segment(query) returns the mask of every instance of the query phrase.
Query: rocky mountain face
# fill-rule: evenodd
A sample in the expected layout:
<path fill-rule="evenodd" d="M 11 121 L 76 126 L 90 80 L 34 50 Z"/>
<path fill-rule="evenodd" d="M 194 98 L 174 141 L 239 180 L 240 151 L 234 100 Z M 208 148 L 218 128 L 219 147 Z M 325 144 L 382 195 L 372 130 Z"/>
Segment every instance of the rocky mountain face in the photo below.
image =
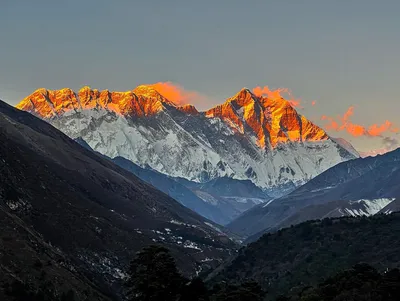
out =
<path fill-rule="evenodd" d="M 264 204 L 252 208 L 228 225 L 231 230 L 246 236 L 252 236 L 250 240 L 258 238 L 263 232 L 275 230 L 308 220 L 319 219 L 330 217 L 370 215 L 378 213 L 390 213 L 399 209 L 398 201 L 400 197 L 400 188 L 398 184 L 400 180 L 400 148 L 387 154 L 374 157 L 361 158 L 341 163 L 327 170 L 287 195 Z"/>
<path fill-rule="evenodd" d="M 112 158 L 120 156 L 127 159 L 142 167 L 146 167 L 175 178 L 182 178 L 192 181 L 202 183 L 221 177 L 228 177 L 239 180 L 250 180 L 256 185 L 272 194 L 278 195 L 306 182 L 320 173 L 338 163 L 358 156 L 329 137 L 324 131 L 301 115 L 284 98 L 273 99 L 255 95 L 247 89 L 243 89 L 224 103 L 204 112 L 199 112 L 192 105 L 178 106 L 173 103 L 174 99 L 167 99 L 150 86 L 140 86 L 131 91 L 121 92 L 100 91 L 86 87 L 77 92 L 67 88 L 55 91 L 39 89 L 18 104 L 17 108 L 27 111 L 49 122 L 72 138 L 82 137 L 94 150 Z"/>
<path fill-rule="evenodd" d="M 298 142 L 305 141 L 322 141 L 328 139 L 328 135 L 321 129 L 309 121 L 304 116 L 300 116 L 292 106 L 285 100 L 281 98 L 277 99 L 272 99 L 261 97 L 257 97 L 248 90 L 244 89 L 228 100 L 223 104 L 209 110 L 204 114 L 208 117 L 219 118 L 226 121 L 232 125 L 241 133 L 246 133 L 256 138 L 256 145 L 262 148 L 270 147 L 274 148 L 280 143 L 286 143 L 292 141 Z"/>
<path fill-rule="evenodd" d="M 75 290 L 79 300 L 105 300 L 117 296 L 128 265 L 134 254 L 144 246 L 152 244 L 163 244 L 170 248 L 181 270 L 188 275 L 194 275 L 217 265 L 232 253 L 236 246 L 222 231 L 218 226 L 183 206 L 176 201 L 112 162 L 86 149 L 47 123 L 27 113 L 17 110 L 0 101 L 0 215 L 2 221 L 0 227 L 0 299 L 3 299 L 3 284 L 15 279 L 30 283 L 35 286 L 47 281 L 53 281 L 58 289 Z"/>

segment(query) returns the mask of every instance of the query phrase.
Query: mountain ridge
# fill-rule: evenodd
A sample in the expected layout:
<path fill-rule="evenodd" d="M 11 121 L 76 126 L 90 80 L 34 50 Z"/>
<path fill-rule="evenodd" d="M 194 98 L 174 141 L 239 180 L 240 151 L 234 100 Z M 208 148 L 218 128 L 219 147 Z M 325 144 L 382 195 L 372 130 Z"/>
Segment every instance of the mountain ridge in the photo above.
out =
<path fill-rule="evenodd" d="M 240 216 L 227 226 L 231 230 L 244 236 L 250 235 L 249 241 L 253 241 L 265 232 L 274 231 L 310 219 L 318 219 L 326 217 L 336 217 L 348 215 L 367 215 L 377 213 L 389 213 L 399 209 L 400 190 L 397 183 L 400 178 L 400 148 L 388 153 L 374 157 L 360 158 L 340 163 L 320 174 L 288 194 L 276 199 L 271 203 L 254 207 Z"/>
<path fill-rule="evenodd" d="M 123 92 L 93 89 L 88 86 L 84 86 L 76 92 L 69 88 L 64 88 L 57 90 L 51 90 L 43 88 L 39 88 L 15 106 L 19 109 L 31 112 L 42 118 L 50 118 L 76 109 L 89 109 L 101 107 L 122 115 L 146 116 L 155 114 L 165 109 L 164 105 L 176 108 L 185 113 L 193 114 L 202 113 L 209 117 L 230 118 L 238 126 L 240 131 L 243 132 L 244 122 L 254 131 L 262 148 L 267 145 L 266 140 L 271 140 L 271 147 L 275 147 L 279 142 L 325 140 L 329 137 L 323 130 L 301 116 L 295 116 L 292 121 L 298 121 L 293 127 L 284 117 L 283 121 L 279 115 L 293 115 L 297 113 L 290 103 L 283 98 L 275 99 L 256 95 L 247 88 L 243 88 L 233 96 L 229 98 L 223 103 L 200 113 L 193 104 L 179 106 L 163 96 L 152 85 L 139 85 L 135 89 Z M 291 128 L 296 132 L 304 127 L 310 128 L 307 134 L 295 133 L 290 138 Z M 269 109 L 274 108 L 273 112 L 278 112 L 274 116 L 266 117 L 265 109 Z M 268 139 L 265 135 L 265 129 L 272 133 Z M 276 124 L 267 124 L 272 120 Z M 283 114 L 283 110 L 290 111 Z M 237 111 L 243 108 L 243 112 Z"/>

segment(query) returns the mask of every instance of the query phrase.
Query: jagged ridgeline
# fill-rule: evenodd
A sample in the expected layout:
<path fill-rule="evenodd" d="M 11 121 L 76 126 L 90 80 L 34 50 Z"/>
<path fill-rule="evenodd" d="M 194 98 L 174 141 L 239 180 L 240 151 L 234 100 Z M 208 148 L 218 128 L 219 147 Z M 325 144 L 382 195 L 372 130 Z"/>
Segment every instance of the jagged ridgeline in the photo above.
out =
<path fill-rule="evenodd" d="M 74 139 L 80 137 L 90 145 L 94 150 L 112 158 L 121 156 L 143 167 L 145 166 L 170 176 L 201 182 L 226 176 L 241 180 L 250 180 L 259 187 L 281 192 L 304 183 L 321 172 L 338 163 L 358 156 L 357 152 L 331 139 L 326 132 L 301 115 L 291 106 L 290 102 L 280 97 L 272 98 L 257 96 L 245 88 L 221 104 L 204 112 L 198 112 L 192 105 L 180 106 L 174 104 L 174 99 L 168 99 L 159 93 L 150 85 L 142 85 L 130 91 L 122 92 L 101 91 L 87 87 L 75 92 L 70 89 L 53 90 L 39 89 L 20 102 L 17 107 L 44 119 Z"/>

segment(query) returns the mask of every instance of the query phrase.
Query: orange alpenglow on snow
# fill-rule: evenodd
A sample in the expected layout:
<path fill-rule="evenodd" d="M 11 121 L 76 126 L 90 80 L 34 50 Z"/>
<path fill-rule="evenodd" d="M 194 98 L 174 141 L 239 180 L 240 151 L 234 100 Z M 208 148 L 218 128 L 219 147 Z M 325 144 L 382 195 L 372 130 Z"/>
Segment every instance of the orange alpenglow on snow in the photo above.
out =
<path fill-rule="evenodd" d="M 320 118 L 323 120 L 326 120 L 330 122 L 324 127 L 328 130 L 341 131 L 345 131 L 351 135 L 355 137 L 365 136 L 372 137 L 382 136 L 385 133 L 390 132 L 395 133 L 400 132 L 398 128 L 394 127 L 393 123 L 387 120 L 381 125 L 375 124 L 368 127 L 365 127 L 361 125 L 352 123 L 349 118 L 354 114 L 354 106 L 350 106 L 343 116 L 335 118 L 324 115 Z"/>
<path fill-rule="evenodd" d="M 72 110 L 81 109 L 85 109 L 102 108 L 107 109 L 121 115 L 128 115 L 145 116 L 155 114 L 164 108 L 164 105 L 173 106 L 175 105 L 150 86 L 138 86 L 134 91 L 118 92 L 111 92 L 107 90 L 100 91 L 86 86 L 80 89 L 77 93 L 67 88 L 59 90 L 49 90 L 41 88 L 37 90 L 29 96 L 22 100 L 16 107 L 22 110 L 28 111 L 43 118 L 48 118 L 62 114 Z"/>
<path fill-rule="evenodd" d="M 218 117 L 230 123 L 232 127 L 243 133 L 249 129 L 254 133 L 257 138 L 257 142 L 260 147 L 265 147 L 269 144 L 274 147 L 281 143 L 292 141 L 318 141 L 328 139 L 328 135 L 323 130 L 306 119 L 305 117 L 298 114 L 291 104 L 280 96 L 282 91 L 273 91 L 266 89 L 260 92 L 261 88 L 256 88 L 254 93 L 245 88 L 234 96 L 230 98 L 223 104 L 206 111 L 206 116 L 211 117 Z M 266 97 L 262 96 L 263 93 Z"/>
<path fill-rule="evenodd" d="M 73 110 L 101 108 L 114 112 L 120 115 L 141 117 L 154 115 L 165 110 L 176 110 L 189 115 L 197 115 L 202 114 L 208 117 L 218 117 L 230 126 L 232 130 L 242 133 L 247 133 L 256 138 L 257 144 L 261 147 L 275 147 L 280 143 L 285 143 L 291 141 L 316 141 L 325 140 L 329 137 L 323 130 L 296 112 L 295 107 L 301 103 L 297 100 L 286 100 L 282 97 L 282 93 L 291 93 L 286 89 L 271 90 L 267 87 L 262 88 L 258 87 L 254 89 L 255 93 L 247 89 L 243 89 L 224 103 L 201 114 L 193 105 L 183 104 L 200 95 L 194 92 L 188 92 L 178 86 L 168 83 L 157 83 L 150 85 L 141 85 L 131 91 L 121 92 L 112 92 L 108 90 L 101 91 L 85 86 L 76 93 L 70 89 L 53 90 L 39 89 L 24 99 L 17 105 L 18 109 L 28 111 L 43 118 L 51 118 Z"/>
<path fill-rule="evenodd" d="M 86 86 L 82 88 L 76 93 L 72 90 L 68 88 L 57 90 L 49 90 L 42 88 L 37 90 L 18 104 L 17 108 L 31 112 L 46 118 L 67 112 L 74 109 L 89 109 L 101 107 L 115 112 L 121 115 L 132 114 L 139 116 L 145 116 L 154 114 L 163 109 L 163 104 L 170 106 L 179 105 L 178 109 L 187 113 L 196 114 L 197 110 L 193 105 L 186 105 L 192 102 L 202 101 L 205 97 L 196 92 L 188 91 L 177 85 L 167 82 L 160 82 L 155 84 L 141 85 L 131 91 L 121 92 L 111 92 L 107 90 L 100 91 Z"/>
<path fill-rule="evenodd" d="M 199 112 L 195 107 L 195 106 L 188 104 L 185 105 L 177 107 L 177 109 L 190 115 L 198 115 L 199 113 Z"/>

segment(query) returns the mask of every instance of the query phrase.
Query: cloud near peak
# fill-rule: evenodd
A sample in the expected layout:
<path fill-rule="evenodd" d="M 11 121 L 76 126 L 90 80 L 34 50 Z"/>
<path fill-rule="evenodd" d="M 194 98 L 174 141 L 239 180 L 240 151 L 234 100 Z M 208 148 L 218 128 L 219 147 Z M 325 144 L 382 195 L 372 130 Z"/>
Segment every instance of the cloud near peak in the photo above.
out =
<path fill-rule="evenodd" d="M 206 108 L 214 102 L 208 97 L 198 92 L 185 89 L 183 86 L 174 83 L 169 81 L 166 82 L 156 82 L 158 83 L 147 85 L 153 88 L 159 93 L 163 96 L 177 105 L 181 105 L 190 104 L 197 106 L 201 108 Z"/>
<path fill-rule="evenodd" d="M 292 93 L 289 89 L 285 88 L 280 88 L 273 90 L 272 90 L 267 86 L 262 87 L 258 86 L 254 88 L 253 89 L 253 94 L 259 97 L 263 96 L 266 97 L 270 99 L 278 99 L 283 98 L 287 100 L 290 103 L 292 107 L 297 108 L 301 108 L 301 100 L 299 99 L 295 99 L 292 94 Z"/>

